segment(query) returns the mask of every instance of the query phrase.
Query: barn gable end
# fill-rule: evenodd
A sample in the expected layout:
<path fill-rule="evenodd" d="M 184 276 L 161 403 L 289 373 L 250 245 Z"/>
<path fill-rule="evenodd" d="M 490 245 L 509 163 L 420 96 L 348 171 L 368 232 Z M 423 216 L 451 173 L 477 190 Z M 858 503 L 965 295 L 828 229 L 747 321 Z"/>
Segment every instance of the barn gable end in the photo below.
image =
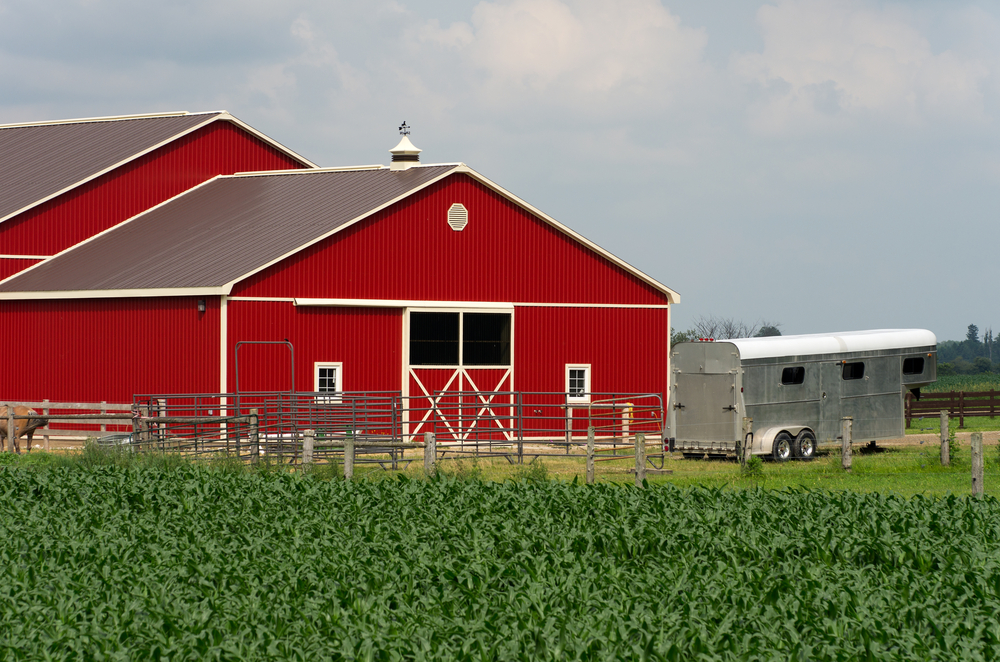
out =
<path fill-rule="evenodd" d="M 668 295 L 504 197 L 468 174 L 458 172 L 234 285 L 231 297 L 279 297 L 375 300 L 424 300 L 547 303 L 604 303 L 662 305 L 669 303 Z M 458 232 L 449 225 L 450 211 L 457 203 L 467 211 L 467 224 Z"/>

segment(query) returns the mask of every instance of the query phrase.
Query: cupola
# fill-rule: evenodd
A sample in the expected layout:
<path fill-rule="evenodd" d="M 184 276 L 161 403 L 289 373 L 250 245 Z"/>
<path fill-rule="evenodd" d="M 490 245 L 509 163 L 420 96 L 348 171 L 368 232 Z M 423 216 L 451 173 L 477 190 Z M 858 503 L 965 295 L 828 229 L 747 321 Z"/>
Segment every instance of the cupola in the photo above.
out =
<path fill-rule="evenodd" d="M 416 147 L 409 139 L 410 128 L 404 121 L 398 129 L 402 137 L 398 145 L 389 152 L 392 154 L 392 160 L 390 166 L 390 170 L 404 170 L 419 164 L 419 155 L 422 150 Z"/>

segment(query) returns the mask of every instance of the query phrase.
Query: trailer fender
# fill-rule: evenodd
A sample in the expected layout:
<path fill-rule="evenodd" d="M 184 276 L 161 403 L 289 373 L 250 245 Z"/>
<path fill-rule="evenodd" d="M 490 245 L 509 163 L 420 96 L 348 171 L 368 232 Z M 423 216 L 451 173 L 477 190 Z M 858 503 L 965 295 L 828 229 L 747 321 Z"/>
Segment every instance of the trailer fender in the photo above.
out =
<path fill-rule="evenodd" d="M 754 431 L 754 441 L 752 451 L 753 454 L 761 454 L 768 455 L 772 452 L 772 448 L 776 435 L 783 431 L 788 433 L 794 439 L 803 429 L 810 429 L 809 426 L 801 425 L 784 425 L 782 426 L 773 426 L 760 431 Z"/>

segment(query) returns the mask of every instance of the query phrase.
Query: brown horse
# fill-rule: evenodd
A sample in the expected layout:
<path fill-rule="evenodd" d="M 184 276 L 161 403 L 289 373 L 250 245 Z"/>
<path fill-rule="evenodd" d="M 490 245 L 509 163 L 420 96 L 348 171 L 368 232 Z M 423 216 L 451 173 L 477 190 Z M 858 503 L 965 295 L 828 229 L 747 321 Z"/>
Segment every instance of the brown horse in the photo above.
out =
<path fill-rule="evenodd" d="M 19 455 L 20 449 L 19 437 L 26 436 L 27 442 L 27 452 L 31 451 L 32 439 L 35 429 L 45 424 L 45 420 L 38 418 L 29 419 L 14 419 L 15 434 L 13 438 L 14 448 Z M 5 446 L 8 433 L 8 407 L 3 405 L 0 409 L 0 442 Z M 37 416 L 37 412 L 32 409 L 22 406 L 14 406 L 14 412 L 15 416 Z M 0 446 L 1 451 L 4 446 Z"/>

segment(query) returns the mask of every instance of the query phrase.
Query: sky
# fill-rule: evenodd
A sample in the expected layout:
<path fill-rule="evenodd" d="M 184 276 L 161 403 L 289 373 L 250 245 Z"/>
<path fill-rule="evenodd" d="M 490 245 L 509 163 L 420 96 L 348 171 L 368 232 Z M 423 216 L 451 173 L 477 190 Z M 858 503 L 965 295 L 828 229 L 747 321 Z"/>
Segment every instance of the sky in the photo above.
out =
<path fill-rule="evenodd" d="M 671 325 L 682 330 L 708 316 L 777 323 L 784 334 L 887 328 L 927 328 L 943 340 L 964 338 L 968 324 L 1000 330 L 997 202 L 1000 182 L 1000 3 L 835 1 L 655 0 L 369 0 L 363 3 L 334 0 L 173 0 L 168 3 L 131 0 L 0 0 L 0 123 L 182 110 L 225 110 L 321 166 L 387 163 L 404 119 L 425 163 L 462 162 L 681 294 Z"/>

